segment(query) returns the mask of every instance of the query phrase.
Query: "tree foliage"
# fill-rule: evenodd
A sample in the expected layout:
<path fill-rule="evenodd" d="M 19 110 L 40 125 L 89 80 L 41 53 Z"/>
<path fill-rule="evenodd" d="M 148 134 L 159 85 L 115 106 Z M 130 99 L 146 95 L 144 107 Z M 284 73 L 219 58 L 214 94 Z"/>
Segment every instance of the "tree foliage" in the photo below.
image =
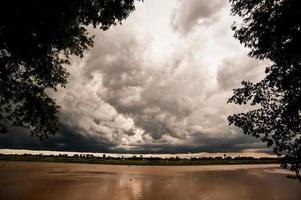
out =
<path fill-rule="evenodd" d="M 64 87 L 67 82 L 68 72 L 64 66 L 70 64 L 70 55 L 83 56 L 84 51 L 93 45 L 93 37 L 88 34 L 87 26 L 92 25 L 106 31 L 111 25 L 115 25 L 119 23 L 129 15 L 135 8 L 134 6 L 135 0 L 66 0 L 62 1 L 56 0 L 11 0 L 1 4 L 0 9 L 0 132 L 7 132 L 7 123 L 16 126 L 25 127 L 30 129 L 33 135 L 43 138 L 50 134 L 54 134 L 57 130 L 58 119 L 57 114 L 59 108 L 54 101 L 45 91 L 48 89 L 55 90 L 60 86 Z"/>
<path fill-rule="evenodd" d="M 251 135 L 259 138 L 269 146 L 272 146 L 276 154 L 283 157 L 283 166 L 295 171 L 300 180 L 299 172 L 301 167 L 301 82 L 301 17 L 300 6 L 301 2 L 298 0 L 230 0 L 232 8 L 232 13 L 241 17 L 242 23 L 234 23 L 232 27 L 235 32 L 234 36 L 243 44 L 247 47 L 251 49 L 249 55 L 258 59 L 267 59 L 272 62 L 271 66 L 267 67 L 265 72 L 266 76 L 262 81 L 255 83 L 243 81 L 242 88 L 234 89 L 234 94 L 227 102 L 241 105 L 249 103 L 256 108 L 248 112 L 233 115 L 228 118 L 229 122 L 242 129 L 245 134 Z"/>

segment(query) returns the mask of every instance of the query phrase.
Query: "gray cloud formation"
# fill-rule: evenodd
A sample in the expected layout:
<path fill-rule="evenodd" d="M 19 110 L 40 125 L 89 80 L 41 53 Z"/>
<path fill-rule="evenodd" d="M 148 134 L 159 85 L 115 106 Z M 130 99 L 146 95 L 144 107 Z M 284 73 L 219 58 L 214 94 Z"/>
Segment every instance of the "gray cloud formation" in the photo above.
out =
<path fill-rule="evenodd" d="M 238 107 L 226 104 L 233 87 L 238 87 L 241 80 L 258 80 L 263 74 L 263 64 L 249 58 L 238 42 L 233 39 L 230 27 L 232 20 L 229 16 L 229 12 L 221 11 L 226 9 L 222 0 L 208 1 L 182 1 L 176 6 L 174 0 L 163 1 L 149 1 L 146 5 L 159 4 L 164 12 L 158 13 L 159 17 L 155 24 L 145 20 L 145 7 L 138 7 L 137 12 L 122 25 L 105 32 L 91 30 L 95 35 L 95 45 L 83 59 L 74 58 L 72 65 L 68 68 L 70 72 L 69 82 L 66 88 L 52 94 L 61 107 L 60 117 L 61 125 L 61 132 L 50 140 L 48 145 L 33 141 L 23 130 L 16 130 L 23 139 L 17 144 L 15 133 L 10 136 L 1 136 L 0 148 L 16 147 L 21 148 L 45 148 L 55 150 L 82 151 L 135 152 L 175 152 L 220 151 L 238 151 L 246 149 L 264 147 L 256 139 L 243 135 L 237 128 L 228 126 L 227 115 L 238 111 Z M 213 16 L 218 18 L 217 22 L 204 31 L 204 27 L 195 26 L 202 20 L 212 19 Z M 195 30 L 184 38 L 178 37 L 177 31 L 190 31 L 193 26 Z M 165 29 L 164 35 L 146 31 L 146 25 L 148 30 Z M 172 28 L 169 20 L 160 20 L 160 17 L 174 20 Z"/>
<path fill-rule="evenodd" d="M 197 25 L 201 23 L 205 24 L 209 24 L 213 22 L 216 18 L 216 14 L 220 11 L 219 10 L 223 8 L 227 2 L 228 1 L 222 0 L 188 0 L 190 1 L 184 0 L 178 0 L 179 4 L 177 8 L 176 10 L 175 8 L 172 18 L 172 27 L 176 30 L 185 34 L 186 34 L 190 31 Z"/>
<path fill-rule="evenodd" d="M 238 57 L 231 57 L 224 60 L 223 60 L 222 64 L 219 68 L 217 74 L 217 80 L 221 89 L 226 90 L 227 90 L 240 87 L 240 82 L 241 84 L 242 80 L 247 81 L 251 81 L 258 80 L 262 78 L 263 78 L 264 74 L 263 70 L 265 69 L 264 66 L 268 64 L 267 63 L 252 59 L 243 57 L 243 59 L 242 59 Z"/>

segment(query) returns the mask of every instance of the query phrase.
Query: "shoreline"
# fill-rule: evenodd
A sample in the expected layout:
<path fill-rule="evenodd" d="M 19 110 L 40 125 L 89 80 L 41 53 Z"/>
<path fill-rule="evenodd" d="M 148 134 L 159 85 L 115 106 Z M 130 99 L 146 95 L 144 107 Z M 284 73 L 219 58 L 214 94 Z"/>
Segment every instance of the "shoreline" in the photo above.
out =
<path fill-rule="evenodd" d="M 188 159 L 182 159 L 172 158 L 168 159 L 150 158 L 141 158 L 137 157 L 131 158 L 118 158 L 86 157 L 50 156 L 36 155 L 0 155 L 0 161 L 13 161 L 20 162 L 18 161 L 33 162 L 61 163 L 68 163 L 91 164 L 114 165 L 126 165 L 149 166 L 193 166 L 216 165 L 250 165 L 273 164 L 280 164 L 280 160 L 273 158 L 228 158 L 210 158 Z"/>

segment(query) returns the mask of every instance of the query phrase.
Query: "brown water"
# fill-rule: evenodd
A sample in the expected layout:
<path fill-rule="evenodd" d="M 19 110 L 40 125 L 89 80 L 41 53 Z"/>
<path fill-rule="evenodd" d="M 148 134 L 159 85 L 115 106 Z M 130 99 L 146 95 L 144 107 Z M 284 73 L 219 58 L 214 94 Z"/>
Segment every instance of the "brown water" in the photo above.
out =
<path fill-rule="evenodd" d="M 275 165 L 263 165 L 207 166 L 123 166 L 101 165 L 77 164 L 46 163 L 26 162 L 0 162 L 0 199 L 33 200 L 39 199 L 46 200 L 63 200 L 67 199 L 78 200 L 87 200 L 91 199 L 104 200 L 126 200 L 130 199 L 163 200 L 184 200 L 188 199 L 215 200 L 301 200 L 301 183 L 294 179 L 290 179 Z"/>

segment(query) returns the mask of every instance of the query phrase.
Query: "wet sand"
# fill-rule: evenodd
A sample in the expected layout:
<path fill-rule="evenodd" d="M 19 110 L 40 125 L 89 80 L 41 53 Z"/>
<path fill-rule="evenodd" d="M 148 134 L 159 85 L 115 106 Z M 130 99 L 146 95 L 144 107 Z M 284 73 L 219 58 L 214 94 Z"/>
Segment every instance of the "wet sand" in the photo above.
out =
<path fill-rule="evenodd" d="M 144 199 L 149 200 L 184 200 L 189 199 L 194 200 L 198 199 L 205 200 L 296 200 L 301 200 L 301 184 L 297 180 L 286 177 L 288 173 L 282 170 L 276 165 L 238 165 L 216 166 L 125 166 L 103 165 L 75 164 L 53 163 L 21 162 L 0 162 L 0 199 L 27 200 L 34 200 L 38 199 L 47 200 L 64 200 L 68 199 L 77 200 L 87 200 L 91 199 L 112 200 Z"/>

